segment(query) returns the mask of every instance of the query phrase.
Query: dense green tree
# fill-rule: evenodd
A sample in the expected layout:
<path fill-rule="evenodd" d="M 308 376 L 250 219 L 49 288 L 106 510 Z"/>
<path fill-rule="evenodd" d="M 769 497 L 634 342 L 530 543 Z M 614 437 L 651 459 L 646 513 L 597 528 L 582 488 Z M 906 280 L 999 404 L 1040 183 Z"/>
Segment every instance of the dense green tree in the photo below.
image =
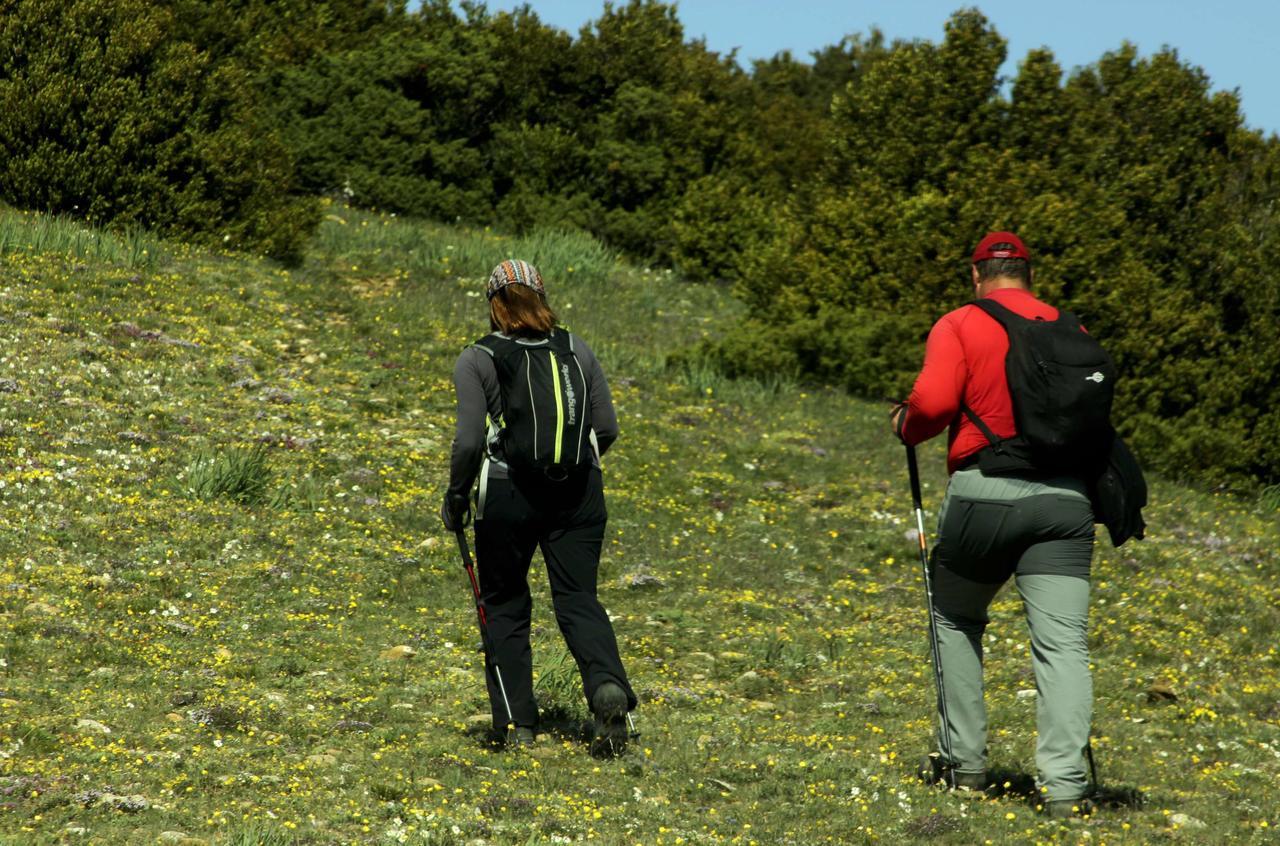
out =
<path fill-rule="evenodd" d="M 741 116 L 740 104 L 745 77 L 731 57 L 719 57 L 699 41 L 686 42 L 674 6 L 649 0 L 632 0 L 624 6 L 605 5 L 601 18 L 583 28 L 574 44 L 573 94 L 577 106 L 566 129 L 579 135 L 586 151 L 586 167 L 578 190 L 599 209 L 588 229 L 636 256 L 670 259 L 672 251 L 671 217 L 687 186 L 714 168 Z"/>
<path fill-rule="evenodd" d="M 812 64 L 799 61 L 786 51 L 753 63 L 751 78 L 735 105 L 739 116 L 725 146 L 707 174 L 688 183 L 672 226 L 676 241 L 672 257 L 690 279 L 741 280 L 766 244 L 777 235 L 781 211 L 788 202 L 798 206 L 809 202 L 815 187 L 814 175 L 823 172 L 831 139 L 831 109 L 833 100 L 861 78 L 871 66 L 888 55 L 882 34 L 874 30 L 869 37 L 849 36 L 836 45 L 814 52 Z"/>
<path fill-rule="evenodd" d="M 517 228 L 568 226 L 586 229 L 638 257 L 670 259 L 673 251 L 672 219 L 690 184 L 715 169 L 745 112 L 748 79 L 730 58 L 718 57 L 699 42 L 686 42 L 673 6 L 642 0 L 605 10 L 575 38 L 542 23 L 528 8 L 493 14 L 480 4 L 464 4 L 460 13 L 446 0 L 430 0 L 402 22 L 352 49 L 323 53 L 282 73 L 277 104 L 279 124 L 297 155 L 303 185 L 317 192 L 345 191 L 357 202 L 402 211 Z"/>
<path fill-rule="evenodd" d="M 170 7 L 135 0 L 11 0 L 0 5 L 0 196 L 16 205 L 80 215 L 98 223 L 134 224 L 284 256 L 295 252 L 317 218 L 315 201 L 289 195 L 293 167 L 287 150 L 263 118 L 249 74 L 235 62 L 214 60 L 200 45 L 177 37 L 178 24 Z"/>
<path fill-rule="evenodd" d="M 321 53 L 349 49 L 404 20 L 405 0 L 158 0 L 152 5 L 163 5 L 172 9 L 178 37 L 198 44 L 215 59 L 232 59 L 255 72 L 266 72 L 301 63 Z"/>
<path fill-rule="evenodd" d="M 315 193 L 340 193 L 360 204 L 445 219 L 488 220 L 493 206 L 492 174 L 483 149 L 493 130 L 484 119 L 498 84 L 497 72 L 483 60 L 491 40 L 483 30 L 466 26 L 444 3 L 408 26 L 386 32 L 376 40 L 352 50 L 322 54 L 281 74 L 275 103 L 278 122 L 297 159 L 300 183 Z"/>

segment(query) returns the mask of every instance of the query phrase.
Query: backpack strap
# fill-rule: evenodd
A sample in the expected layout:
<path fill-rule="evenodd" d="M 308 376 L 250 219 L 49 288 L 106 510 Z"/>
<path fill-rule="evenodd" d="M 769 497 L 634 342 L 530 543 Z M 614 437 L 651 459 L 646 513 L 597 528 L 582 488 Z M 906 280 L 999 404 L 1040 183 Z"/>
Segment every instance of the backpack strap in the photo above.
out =
<path fill-rule="evenodd" d="M 1005 451 L 1003 444 L 1004 440 L 995 434 L 976 413 L 971 409 L 965 403 L 961 402 L 960 407 L 961 412 L 977 427 L 990 443 L 994 452 L 999 455 L 1004 455 Z"/>
<path fill-rule="evenodd" d="M 968 304 L 977 307 L 999 323 L 1008 332 L 1013 321 L 1019 321 L 1037 323 L 1054 321 L 1043 321 L 1038 318 L 1025 318 L 993 299 L 989 298 L 971 300 Z M 1074 313 L 1058 308 L 1058 314 L 1057 321 L 1078 329 L 1082 329 L 1082 324 Z"/>
<path fill-rule="evenodd" d="M 492 333 L 468 345 L 486 353 L 493 359 L 501 358 L 512 346 L 514 342 L 495 333 Z"/>
<path fill-rule="evenodd" d="M 561 355 L 574 355 L 573 336 L 566 331 L 554 330 L 546 339 L 547 346 L 554 352 Z"/>
<path fill-rule="evenodd" d="M 978 308 L 1000 324 L 1008 332 L 1012 319 L 1027 320 L 995 300 L 988 298 L 971 300 L 969 304 Z"/>
<path fill-rule="evenodd" d="M 985 298 L 972 300 L 969 304 L 978 308 L 1000 324 L 1008 335 L 1010 318 L 1019 317 L 1006 307 L 994 300 Z M 980 417 L 962 401 L 960 405 L 960 410 L 980 431 L 989 442 L 994 452 L 999 455 L 1003 455 L 1005 451 L 1003 446 L 1004 440 L 995 434 Z"/>
<path fill-rule="evenodd" d="M 534 341 L 522 340 L 503 336 L 497 333 L 492 333 L 474 342 L 468 346 L 478 347 L 496 360 L 515 350 L 523 350 L 548 348 L 558 353 L 574 354 L 573 336 L 569 332 L 561 330 L 555 330 L 545 338 Z"/>

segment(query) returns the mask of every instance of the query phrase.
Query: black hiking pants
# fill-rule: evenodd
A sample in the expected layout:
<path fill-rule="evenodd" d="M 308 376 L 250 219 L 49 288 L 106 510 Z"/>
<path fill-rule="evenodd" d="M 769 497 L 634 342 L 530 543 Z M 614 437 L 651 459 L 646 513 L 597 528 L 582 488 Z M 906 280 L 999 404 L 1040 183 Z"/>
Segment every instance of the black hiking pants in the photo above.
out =
<path fill-rule="evenodd" d="M 587 702 L 603 682 L 614 681 L 627 693 L 630 709 L 638 704 L 623 667 L 612 625 L 597 597 L 597 574 L 607 517 L 600 470 L 592 468 L 583 488 L 567 502 L 554 491 L 523 490 L 508 479 L 492 479 L 487 482 L 482 512 L 475 521 L 478 577 L 493 647 L 516 725 L 535 727 L 539 720 L 533 689 L 530 625 L 532 606 L 528 574 L 534 550 L 540 547 L 546 564 L 557 623 L 580 672 Z M 507 725 L 507 715 L 492 671 L 486 672 L 494 728 L 502 731 Z"/>

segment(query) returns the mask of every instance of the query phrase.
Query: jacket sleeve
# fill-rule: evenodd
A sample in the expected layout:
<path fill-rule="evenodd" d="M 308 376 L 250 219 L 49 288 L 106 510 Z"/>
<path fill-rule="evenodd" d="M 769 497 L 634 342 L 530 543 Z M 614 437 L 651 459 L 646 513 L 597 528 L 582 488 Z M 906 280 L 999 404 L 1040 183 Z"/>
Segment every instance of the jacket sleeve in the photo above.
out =
<path fill-rule="evenodd" d="M 946 429 L 959 413 L 965 387 L 967 371 L 964 350 L 959 337 L 957 313 L 953 312 L 940 319 L 931 330 L 926 343 L 925 359 L 909 398 L 901 434 L 905 443 L 915 445 L 936 436 Z"/>
<path fill-rule="evenodd" d="M 487 403 L 480 370 L 482 352 L 468 347 L 458 358 L 453 375 L 457 400 L 457 415 L 454 438 L 451 451 L 449 493 L 469 496 L 476 479 L 485 450 Z"/>
<path fill-rule="evenodd" d="M 579 357 L 587 380 L 591 401 L 591 425 L 595 434 L 600 456 L 604 455 L 619 435 L 619 425 L 609 386 L 600 363 L 588 345 L 579 337 L 575 335 L 575 354 Z"/>

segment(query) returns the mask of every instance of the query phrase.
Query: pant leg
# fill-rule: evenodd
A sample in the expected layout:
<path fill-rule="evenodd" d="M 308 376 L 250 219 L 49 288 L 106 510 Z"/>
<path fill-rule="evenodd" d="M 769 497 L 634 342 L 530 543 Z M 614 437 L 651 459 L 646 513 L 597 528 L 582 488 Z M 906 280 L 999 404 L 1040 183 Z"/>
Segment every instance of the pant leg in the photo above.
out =
<path fill-rule="evenodd" d="M 946 717 L 944 721 L 941 696 L 938 704 L 939 746 L 943 758 L 959 772 L 980 773 L 987 769 L 987 726 L 983 687 L 982 636 L 988 623 L 987 608 L 1003 584 L 972 580 L 931 562 L 934 611 L 937 629 L 938 653 L 935 657 L 941 668 L 943 689 L 945 693 Z M 951 748 L 949 756 L 946 746 L 948 734 Z M 949 731 L 945 734 L 940 729 L 944 724 Z"/>
<path fill-rule="evenodd" d="M 1092 715 L 1092 686 L 1087 643 L 1089 580 L 1075 576 L 1034 574 L 1018 574 L 1015 579 L 1025 605 L 1032 642 L 1032 655 L 1037 688 L 1037 722 L 1038 734 L 1036 758 L 1039 775 L 1038 784 L 1048 800 L 1080 799 L 1087 792 L 1083 751 L 1088 742 Z"/>
<path fill-rule="evenodd" d="M 1089 582 L 1094 535 L 1093 514 L 1082 482 L 1072 479 L 1050 480 L 1051 493 L 1034 498 L 1035 541 L 1024 551 L 1016 567 L 1018 586 L 1024 600 L 1032 641 L 1032 660 L 1037 682 L 1037 763 L 1040 785 L 1049 799 L 1078 799 L 1086 793 L 1084 748 L 1088 742 L 1092 712 L 1092 689 L 1087 640 Z"/>
<path fill-rule="evenodd" d="M 620 685 L 627 694 L 630 708 L 636 707 L 637 698 L 632 690 L 623 667 L 613 627 L 597 596 L 597 574 L 607 518 L 600 472 L 593 469 L 585 494 L 575 509 L 561 513 L 554 522 L 555 528 L 543 535 L 540 545 L 546 562 L 556 619 L 565 641 L 579 668 L 586 699 L 590 702 L 597 688 L 608 680 Z"/>
<path fill-rule="evenodd" d="M 484 512 L 475 521 L 477 571 L 483 605 L 487 615 L 490 641 L 493 647 L 493 662 L 499 671 L 516 725 L 533 726 L 538 725 L 538 713 L 533 691 L 530 625 L 532 602 L 527 576 L 538 535 L 537 517 L 524 496 L 506 479 L 493 479 L 488 482 Z M 499 730 L 505 729 L 508 718 L 493 665 L 487 664 L 485 673 L 494 727 Z"/>
<path fill-rule="evenodd" d="M 938 704 L 938 745 L 943 757 L 960 772 L 980 773 L 986 769 L 987 720 L 984 700 L 982 635 L 988 622 L 987 607 L 1010 574 L 1017 555 L 1008 542 L 1017 522 L 1013 505 L 1000 495 L 999 482 L 993 483 L 975 469 L 952 474 L 938 516 L 939 535 L 930 564 L 933 584 L 933 601 L 938 637 L 937 660 L 942 671 L 951 753 L 947 754 L 943 732 L 942 698 Z"/>

